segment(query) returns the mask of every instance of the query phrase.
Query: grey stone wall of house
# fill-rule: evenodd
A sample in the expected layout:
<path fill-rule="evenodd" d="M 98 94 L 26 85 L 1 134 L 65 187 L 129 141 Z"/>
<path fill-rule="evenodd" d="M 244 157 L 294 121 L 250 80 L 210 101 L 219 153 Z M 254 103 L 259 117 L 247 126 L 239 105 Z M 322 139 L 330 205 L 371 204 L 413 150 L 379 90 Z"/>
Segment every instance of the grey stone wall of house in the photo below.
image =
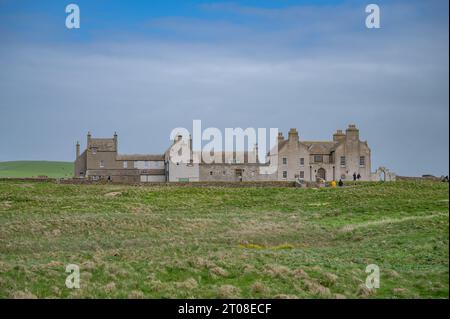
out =
<path fill-rule="evenodd" d="M 86 151 L 81 154 L 82 155 L 77 156 L 77 157 L 74 164 L 74 171 L 75 169 L 74 176 L 76 178 L 85 178 L 85 174 L 87 169 L 86 166 Z"/>
<path fill-rule="evenodd" d="M 75 162 L 75 178 L 82 178 L 94 180 L 109 180 L 119 182 L 132 182 L 130 183 L 145 182 L 166 181 L 166 175 L 163 155 L 122 155 L 118 154 L 118 138 L 116 133 L 112 138 L 93 138 L 88 132 L 86 144 L 86 150 L 79 156 L 79 143 L 77 143 L 76 150 L 77 156 Z"/>
<path fill-rule="evenodd" d="M 253 181 L 272 181 L 276 180 L 276 175 L 272 175 L 260 174 L 260 164 L 254 164 L 250 163 L 246 164 L 236 164 L 221 163 L 217 164 L 200 164 L 200 181 L 215 181 L 230 182 Z"/>
<path fill-rule="evenodd" d="M 190 152 L 190 161 L 187 162 L 177 161 L 170 156 L 170 147 L 165 153 L 165 159 L 166 169 L 167 181 L 172 182 L 196 182 L 200 181 L 199 176 L 199 165 L 198 160 L 194 162 L 194 155 L 199 159 L 198 154 L 194 154 L 192 150 L 192 140 L 187 141 L 183 141 L 181 138 L 177 138 L 173 143 L 171 147 L 173 146 L 181 148 Z"/>
<path fill-rule="evenodd" d="M 291 129 L 286 140 L 280 132 L 278 139 L 278 150 L 272 150 L 276 155 L 270 157 L 272 161 L 277 157 L 278 175 L 278 180 L 293 181 L 299 179 L 307 181 L 315 181 L 318 177 L 328 181 L 341 179 L 346 180 L 352 179 L 354 173 L 361 176 L 361 180 L 371 180 L 371 152 L 366 141 L 360 141 L 359 132 L 355 125 L 350 125 L 344 134 L 340 129 L 333 135 L 333 141 L 300 141 L 297 129 Z"/>
<path fill-rule="evenodd" d="M 118 154 L 118 139 L 115 133 L 113 138 L 92 138 L 88 132 L 86 150 L 80 154 L 80 146 L 77 142 L 76 151 L 75 170 L 74 174 L 76 178 L 97 179 L 104 179 L 123 182 L 154 182 L 219 181 L 228 182 L 251 181 L 294 181 L 298 180 L 315 181 L 320 178 L 328 181 L 341 179 L 346 180 L 353 180 L 353 174 L 360 175 L 361 180 L 373 180 L 379 178 L 381 171 L 371 173 L 371 151 L 367 142 L 360 139 L 359 130 L 355 125 L 349 125 L 345 132 L 338 130 L 333 135 L 331 141 L 302 141 L 297 130 L 293 128 L 288 133 L 288 137 L 284 138 L 283 134 L 279 133 L 277 147 L 268 153 L 269 163 L 261 164 L 256 157 L 257 151 L 239 152 L 217 152 L 214 157 L 220 160 L 212 164 L 200 158 L 200 154 L 196 154 L 191 150 L 192 140 L 184 141 L 179 137 L 174 141 L 171 147 L 188 144 L 191 154 L 191 159 L 197 156 L 199 160 L 186 163 L 175 162 L 170 154 L 170 148 L 164 154 L 150 155 L 124 155 Z M 272 167 L 276 169 L 270 174 L 262 174 L 264 168 Z M 395 174 L 387 171 L 386 180 L 395 180 Z"/>

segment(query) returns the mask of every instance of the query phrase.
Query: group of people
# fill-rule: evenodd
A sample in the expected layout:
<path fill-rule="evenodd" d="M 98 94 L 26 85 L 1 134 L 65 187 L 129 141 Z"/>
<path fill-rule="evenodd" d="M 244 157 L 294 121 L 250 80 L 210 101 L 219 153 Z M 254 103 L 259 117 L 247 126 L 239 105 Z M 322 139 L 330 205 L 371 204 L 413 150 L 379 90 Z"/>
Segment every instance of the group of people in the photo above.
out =
<path fill-rule="evenodd" d="M 353 179 L 354 181 L 359 180 L 361 179 L 361 175 L 359 174 L 360 173 L 356 174 L 356 171 L 353 175 Z M 340 187 L 344 186 L 344 184 L 341 178 L 338 182 L 337 185 Z M 336 183 L 337 182 L 333 180 L 331 183 L 332 188 L 333 187 L 336 187 Z"/>

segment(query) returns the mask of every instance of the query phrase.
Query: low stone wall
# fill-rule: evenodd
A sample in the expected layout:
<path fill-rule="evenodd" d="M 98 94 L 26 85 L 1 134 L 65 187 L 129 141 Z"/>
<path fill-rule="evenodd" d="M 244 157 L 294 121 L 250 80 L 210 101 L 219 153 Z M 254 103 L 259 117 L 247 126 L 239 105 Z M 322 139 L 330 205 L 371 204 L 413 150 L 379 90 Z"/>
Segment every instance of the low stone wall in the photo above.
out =
<path fill-rule="evenodd" d="M 397 180 L 400 181 L 428 181 L 441 182 L 442 180 L 442 178 L 433 176 L 423 177 L 417 177 L 401 176 L 397 176 Z"/>
<path fill-rule="evenodd" d="M 295 182 L 272 181 L 268 182 L 258 182 L 254 181 L 250 182 L 215 182 L 211 181 L 203 182 L 156 182 L 134 183 L 102 182 L 97 182 L 87 181 L 83 182 L 77 181 L 72 184 L 107 184 L 124 185 L 147 186 L 155 186 L 178 187 L 295 187 Z M 63 180 L 59 183 L 71 184 L 73 183 L 67 180 Z"/>
<path fill-rule="evenodd" d="M 0 181 L 10 181 L 27 182 L 56 182 L 57 180 L 53 178 L 9 178 L 3 177 L 5 178 L 0 178 Z"/>
<path fill-rule="evenodd" d="M 42 182 L 50 182 L 64 184 L 93 185 L 106 185 L 110 184 L 115 185 L 125 185 L 148 186 L 169 186 L 186 187 L 295 187 L 297 183 L 286 181 L 265 181 L 221 182 L 217 181 L 189 182 L 149 182 L 139 183 L 120 182 L 96 181 L 81 179 L 46 179 L 24 178 L 4 178 L 0 180 L 13 181 Z"/>

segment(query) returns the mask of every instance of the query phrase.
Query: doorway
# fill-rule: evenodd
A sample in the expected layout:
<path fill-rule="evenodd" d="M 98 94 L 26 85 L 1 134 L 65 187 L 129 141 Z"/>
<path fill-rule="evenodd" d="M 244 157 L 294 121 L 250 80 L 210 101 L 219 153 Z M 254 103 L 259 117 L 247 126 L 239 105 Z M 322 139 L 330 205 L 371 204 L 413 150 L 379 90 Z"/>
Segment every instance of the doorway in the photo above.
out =
<path fill-rule="evenodd" d="M 235 177 L 237 181 L 241 182 L 243 178 L 243 169 L 235 169 Z"/>
<path fill-rule="evenodd" d="M 320 179 L 326 180 L 326 172 L 324 168 L 320 168 L 317 170 L 317 174 L 316 177 L 318 178 L 322 178 Z"/>

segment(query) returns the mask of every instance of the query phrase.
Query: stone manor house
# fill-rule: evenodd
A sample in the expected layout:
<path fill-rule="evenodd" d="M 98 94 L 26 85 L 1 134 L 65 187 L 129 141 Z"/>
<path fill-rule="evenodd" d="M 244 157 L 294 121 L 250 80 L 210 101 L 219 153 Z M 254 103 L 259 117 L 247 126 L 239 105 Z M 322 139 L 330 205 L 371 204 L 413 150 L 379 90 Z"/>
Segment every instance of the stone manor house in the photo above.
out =
<path fill-rule="evenodd" d="M 118 154 L 118 137 L 115 133 L 113 138 L 94 138 L 88 133 L 86 150 L 80 154 L 80 143 L 76 143 L 75 177 L 92 180 L 110 180 L 116 182 L 185 182 L 208 181 L 295 181 L 299 180 L 314 181 L 321 179 L 328 181 L 337 180 L 353 180 L 353 174 L 359 174 L 362 180 L 379 180 L 379 170 L 375 173 L 371 173 L 371 151 L 367 142 L 360 139 L 359 130 L 355 125 L 349 125 L 345 132 L 338 130 L 334 133 L 331 141 L 301 141 L 297 130 L 293 128 L 289 132 L 286 139 L 281 132 L 278 137 L 278 147 L 268 153 L 268 163 L 259 163 L 257 147 L 252 151 L 240 152 L 214 152 L 214 158 L 221 160 L 212 162 L 198 161 L 193 161 L 186 163 L 177 163 L 171 160 L 170 147 L 164 154 L 128 155 Z M 184 141 L 179 135 L 172 143 L 192 144 L 192 140 Z M 268 173 L 263 170 L 271 164 L 278 168 Z"/>

